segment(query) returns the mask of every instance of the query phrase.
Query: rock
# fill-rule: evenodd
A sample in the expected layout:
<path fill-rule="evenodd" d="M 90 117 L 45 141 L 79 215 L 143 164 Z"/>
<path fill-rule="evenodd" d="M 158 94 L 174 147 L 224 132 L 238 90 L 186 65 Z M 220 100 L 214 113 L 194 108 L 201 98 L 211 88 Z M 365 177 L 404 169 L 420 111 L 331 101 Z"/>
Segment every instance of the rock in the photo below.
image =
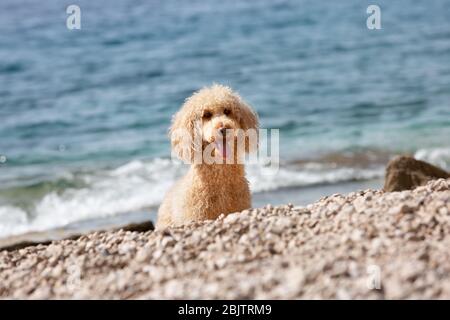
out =
<path fill-rule="evenodd" d="M 442 169 L 423 161 L 414 159 L 414 158 L 407 156 L 399 156 L 389 162 L 386 169 L 385 178 L 384 191 L 390 192 L 397 191 L 410 190 L 416 187 L 425 185 L 429 181 L 441 178 L 450 178 L 450 174 Z"/>
<path fill-rule="evenodd" d="M 155 228 L 153 223 L 151 222 L 153 221 L 144 221 L 146 222 L 138 223 L 133 223 L 129 224 L 124 227 L 123 226 L 123 230 L 127 231 L 142 232 L 153 231 Z"/>

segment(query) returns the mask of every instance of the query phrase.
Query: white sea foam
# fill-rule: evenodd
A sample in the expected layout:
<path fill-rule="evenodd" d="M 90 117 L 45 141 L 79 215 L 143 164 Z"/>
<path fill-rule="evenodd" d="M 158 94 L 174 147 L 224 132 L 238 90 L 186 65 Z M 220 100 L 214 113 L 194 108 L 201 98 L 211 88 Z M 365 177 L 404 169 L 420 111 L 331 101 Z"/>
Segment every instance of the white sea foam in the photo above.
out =
<path fill-rule="evenodd" d="M 281 168 L 276 171 L 269 167 L 262 167 L 250 166 L 247 171 L 252 192 L 258 192 L 274 190 L 289 187 L 303 187 L 321 184 L 330 184 L 348 181 L 359 180 L 366 180 L 376 178 L 381 176 L 383 172 L 382 168 L 365 169 L 353 168 L 326 168 L 319 165 L 314 169 L 300 170 Z"/>
<path fill-rule="evenodd" d="M 166 159 L 156 159 L 147 161 L 134 160 L 114 169 L 87 174 L 86 173 L 76 176 L 84 181 L 85 187 L 77 189 L 73 188 L 50 192 L 36 202 L 32 212 L 26 212 L 21 208 L 10 206 L 0 207 L 0 238 L 11 235 L 32 231 L 41 231 L 66 225 L 74 222 L 117 215 L 146 208 L 155 208 L 160 204 L 165 193 L 168 189 L 187 169 L 186 165 Z M 364 180 L 379 177 L 382 173 L 382 169 L 333 168 L 320 165 L 305 166 L 303 169 L 266 167 L 258 165 L 251 165 L 246 168 L 252 192 L 268 191 L 286 187 L 302 187 L 319 184 L 327 184 L 353 180 Z M 74 175 L 66 175 L 74 179 Z"/>
<path fill-rule="evenodd" d="M 8 206 L 0 206 L 0 238 L 2 238 L 10 235 L 23 233 L 28 231 L 30 226 L 29 225 L 27 217 L 27 213 L 23 210 L 19 208 L 6 205 Z"/>
<path fill-rule="evenodd" d="M 40 231 L 62 226 L 79 221 L 96 218 L 100 218 L 150 207 L 155 207 L 160 203 L 165 192 L 176 179 L 182 174 L 183 168 L 181 164 L 173 163 L 169 160 L 157 159 L 147 163 L 140 161 L 133 161 L 113 170 L 90 174 L 85 174 L 82 178 L 87 186 L 80 189 L 67 189 L 61 192 L 50 192 L 36 203 L 34 209 L 28 214 L 23 210 L 17 207 L 9 206 L 0 207 L 0 237 L 31 231 Z M 35 217 L 29 220 L 27 216 Z"/>

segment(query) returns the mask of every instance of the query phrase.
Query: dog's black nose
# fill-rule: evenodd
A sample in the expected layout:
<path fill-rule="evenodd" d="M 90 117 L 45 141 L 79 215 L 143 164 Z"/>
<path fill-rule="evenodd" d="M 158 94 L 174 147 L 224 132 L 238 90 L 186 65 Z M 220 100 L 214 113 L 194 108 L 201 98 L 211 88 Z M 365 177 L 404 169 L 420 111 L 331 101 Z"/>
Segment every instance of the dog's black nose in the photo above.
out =
<path fill-rule="evenodd" d="M 226 134 L 226 132 L 227 128 L 223 127 L 219 129 L 220 134 L 223 136 L 227 135 Z"/>

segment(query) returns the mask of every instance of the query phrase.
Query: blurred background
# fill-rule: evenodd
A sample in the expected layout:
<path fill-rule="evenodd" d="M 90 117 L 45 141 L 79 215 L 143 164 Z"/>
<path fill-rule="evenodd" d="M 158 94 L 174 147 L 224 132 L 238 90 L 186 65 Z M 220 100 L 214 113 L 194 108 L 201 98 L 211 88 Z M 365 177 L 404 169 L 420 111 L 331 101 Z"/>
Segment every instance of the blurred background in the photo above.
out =
<path fill-rule="evenodd" d="M 255 206 L 290 202 L 301 206 L 328 194 L 381 187 L 385 164 L 394 154 L 407 153 L 450 170 L 450 3 L 446 0 L 348 1 L 278 0 L 243 1 L 199 0 L 183 1 L 79 0 L 67 1 L 1 0 L 0 5 L 0 237 L 81 223 L 90 227 L 108 222 L 121 223 L 152 218 L 166 190 L 186 169 L 186 165 L 171 162 L 167 131 L 172 116 L 193 91 L 216 82 L 232 86 L 257 110 L 263 128 L 280 128 L 280 169 L 277 173 L 266 167 L 254 166 L 247 168 Z M 368 30 L 366 7 L 375 3 L 381 7 L 381 30 Z M 71 3 L 81 7 L 81 30 L 68 30 L 66 9 Z"/>

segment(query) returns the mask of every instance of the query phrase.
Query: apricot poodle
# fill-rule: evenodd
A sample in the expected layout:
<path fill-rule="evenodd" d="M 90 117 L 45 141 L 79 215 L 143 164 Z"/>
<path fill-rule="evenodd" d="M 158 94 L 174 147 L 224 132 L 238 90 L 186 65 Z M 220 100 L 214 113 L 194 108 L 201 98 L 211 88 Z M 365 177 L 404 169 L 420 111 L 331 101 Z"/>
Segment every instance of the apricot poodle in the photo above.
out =
<path fill-rule="evenodd" d="M 244 210 L 251 207 L 251 196 L 248 182 L 245 176 L 244 164 L 245 154 L 257 150 L 258 138 L 257 130 L 259 126 L 257 115 L 247 103 L 242 100 L 240 96 L 228 87 L 216 84 L 200 90 L 187 99 L 179 111 L 175 114 L 169 132 L 173 154 L 191 165 L 187 173 L 167 192 L 158 212 L 157 228 L 180 225 L 195 221 L 214 219 L 221 214 L 227 214 Z"/>

